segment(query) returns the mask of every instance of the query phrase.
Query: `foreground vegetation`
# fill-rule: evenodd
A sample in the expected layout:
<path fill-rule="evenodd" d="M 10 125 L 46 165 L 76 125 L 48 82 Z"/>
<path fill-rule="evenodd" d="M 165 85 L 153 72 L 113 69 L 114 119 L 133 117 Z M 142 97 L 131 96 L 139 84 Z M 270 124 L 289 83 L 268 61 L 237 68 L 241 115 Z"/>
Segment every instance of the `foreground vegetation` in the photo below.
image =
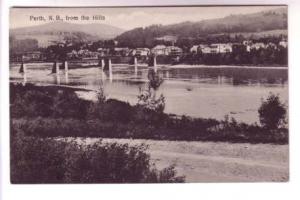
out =
<path fill-rule="evenodd" d="M 284 144 L 288 143 L 288 130 L 285 126 L 286 110 L 285 105 L 281 103 L 278 96 L 272 95 L 266 100 L 262 102 L 262 106 L 258 109 L 261 125 L 253 124 L 238 123 L 235 119 L 226 117 L 221 121 L 213 119 L 206 119 L 164 114 L 165 100 L 163 95 L 156 97 L 156 91 L 163 81 L 154 73 L 148 73 L 149 81 L 138 97 L 138 104 L 134 106 L 124 102 L 112 99 L 106 99 L 103 88 L 99 88 L 96 102 L 88 101 L 79 98 L 76 94 L 74 89 L 56 86 L 37 86 L 30 84 L 10 84 L 11 141 L 11 183 L 131 183 L 184 182 L 184 177 L 177 177 L 174 165 L 160 171 L 150 162 L 150 158 L 146 151 L 147 147 L 144 145 L 128 146 L 128 144 L 111 144 L 99 142 L 91 145 L 81 144 L 73 140 L 63 138 L 71 137 L 132 138 L 167 140 L 205 141 L 243 142 L 258 143 L 267 143 Z"/>
<path fill-rule="evenodd" d="M 127 144 L 107 143 L 98 142 L 90 145 L 80 144 L 74 141 L 61 140 L 50 138 L 45 138 L 29 136 L 25 136 L 21 130 L 15 129 L 12 125 L 11 132 L 11 182 L 14 183 L 167 183 L 184 182 L 184 177 L 176 176 L 176 172 L 173 165 L 162 170 L 157 170 L 154 164 L 151 164 L 149 155 L 144 152 L 148 148 L 144 145 L 128 146 Z"/>
<path fill-rule="evenodd" d="M 22 130 L 26 135 L 45 137 L 55 137 L 59 136 L 68 137 L 95 137 L 118 138 L 136 138 L 166 140 L 209 141 L 243 142 L 258 143 L 267 143 L 284 144 L 288 143 L 288 130 L 281 121 L 271 121 L 277 127 L 265 125 L 251 124 L 240 123 L 233 119 L 226 118 L 220 121 L 213 119 L 191 118 L 191 117 L 166 114 L 163 112 L 164 106 L 164 96 L 152 100 L 152 93 L 146 92 L 142 93 L 139 97 L 139 103 L 133 107 L 127 103 L 112 99 L 106 99 L 100 91 L 97 103 L 79 99 L 73 89 L 64 88 L 53 86 L 36 86 L 28 84 L 26 86 L 11 84 L 11 119 L 12 127 L 18 130 Z M 150 83 L 152 89 L 156 87 L 156 82 Z M 268 119 L 268 112 L 262 112 L 266 113 L 265 120 Z"/>

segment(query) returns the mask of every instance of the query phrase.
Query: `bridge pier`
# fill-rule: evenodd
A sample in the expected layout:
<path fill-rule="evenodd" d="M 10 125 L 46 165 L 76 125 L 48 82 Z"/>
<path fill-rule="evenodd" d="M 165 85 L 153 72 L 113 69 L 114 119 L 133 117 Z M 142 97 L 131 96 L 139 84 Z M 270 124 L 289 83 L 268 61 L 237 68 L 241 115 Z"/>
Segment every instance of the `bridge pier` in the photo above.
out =
<path fill-rule="evenodd" d="M 66 73 L 68 70 L 68 62 L 66 61 L 64 61 L 64 67 Z"/>
<path fill-rule="evenodd" d="M 108 61 L 109 73 L 109 77 L 111 83 L 113 80 L 113 75 L 112 70 L 111 59 L 109 59 Z"/>
<path fill-rule="evenodd" d="M 52 73 L 56 73 L 59 74 L 59 63 L 60 62 L 56 61 L 53 63 L 52 72 Z"/>
<path fill-rule="evenodd" d="M 104 61 L 104 65 L 103 70 L 109 70 L 111 66 L 111 58 L 106 58 Z"/>
<path fill-rule="evenodd" d="M 99 58 L 98 66 L 102 68 L 103 69 L 105 65 L 105 62 L 103 58 L 101 58 L 100 60 Z"/>
<path fill-rule="evenodd" d="M 134 57 L 134 64 L 135 70 L 135 74 L 137 74 L 138 68 L 137 57 Z"/>
<path fill-rule="evenodd" d="M 102 70 L 104 68 L 105 64 L 105 63 L 104 59 L 101 59 L 101 64 Z"/>
<path fill-rule="evenodd" d="M 157 67 L 156 56 L 154 56 L 153 64 L 154 68 L 154 71 L 157 72 Z"/>
<path fill-rule="evenodd" d="M 153 66 L 154 67 L 154 71 L 157 72 L 157 65 L 156 56 L 155 55 L 150 57 L 149 66 Z"/>
<path fill-rule="evenodd" d="M 26 64 L 23 62 L 22 61 L 19 71 L 19 73 L 25 73 L 26 71 Z"/>

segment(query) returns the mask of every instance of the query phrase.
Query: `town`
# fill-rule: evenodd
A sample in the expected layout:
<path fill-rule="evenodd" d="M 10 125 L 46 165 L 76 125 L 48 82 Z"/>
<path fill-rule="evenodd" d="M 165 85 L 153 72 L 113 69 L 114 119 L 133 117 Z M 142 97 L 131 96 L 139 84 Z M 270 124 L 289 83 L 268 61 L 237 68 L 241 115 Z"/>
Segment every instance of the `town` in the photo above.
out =
<path fill-rule="evenodd" d="M 15 50 L 10 54 L 12 62 L 29 61 L 42 61 L 65 60 L 93 60 L 105 57 L 110 57 L 120 63 L 130 63 L 133 57 L 137 57 L 139 63 L 149 62 L 149 56 L 155 56 L 157 60 L 158 64 L 177 64 L 181 63 L 188 64 L 196 64 L 221 65 L 234 64 L 243 65 L 247 64 L 254 65 L 271 65 L 276 64 L 287 65 L 287 49 L 288 43 L 286 37 L 282 36 L 278 37 L 269 37 L 255 40 L 247 39 L 241 40 L 237 42 L 213 43 L 209 41 L 205 41 L 201 43 L 191 42 L 184 43 L 176 38 L 176 36 L 168 35 L 156 38 L 152 47 L 127 47 L 121 44 L 116 40 L 101 40 L 94 42 L 73 42 L 69 39 L 62 42 L 54 42 L 50 45 L 46 47 L 38 47 L 37 41 L 33 39 L 15 40 L 17 44 L 12 47 L 17 46 L 21 46 L 23 49 Z M 25 50 L 24 46 L 30 46 Z"/>

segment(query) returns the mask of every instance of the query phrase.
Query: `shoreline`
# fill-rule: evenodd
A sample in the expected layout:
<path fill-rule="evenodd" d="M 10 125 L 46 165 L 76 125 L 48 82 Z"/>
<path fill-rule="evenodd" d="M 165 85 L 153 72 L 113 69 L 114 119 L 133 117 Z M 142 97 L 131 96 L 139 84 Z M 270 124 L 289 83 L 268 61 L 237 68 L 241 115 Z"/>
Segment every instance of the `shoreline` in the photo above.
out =
<path fill-rule="evenodd" d="M 181 64 L 177 65 L 171 65 L 166 68 L 172 68 L 176 69 L 176 68 L 180 69 L 189 68 L 217 68 L 215 69 L 221 68 L 225 68 L 248 69 L 288 69 L 288 66 L 281 66 L 283 67 L 277 66 L 279 67 L 272 66 L 266 67 L 268 66 L 249 66 L 231 65 L 188 65 Z"/>
<path fill-rule="evenodd" d="M 241 69 L 239 68 L 252 69 L 288 69 L 288 66 L 276 65 L 226 65 L 215 65 L 195 64 L 196 65 L 190 64 L 178 64 L 174 65 L 170 64 L 157 64 L 157 67 L 166 68 L 188 68 L 186 69 L 193 68 L 236 68 Z M 83 63 L 78 62 L 74 62 L 70 61 L 70 64 L 74 64 L 77 65 L 73 67 L 73 69 L 84 68 L 98 67 L 101 68 L 96 63 L 93 65 L 88 65 L 91 63 L 87 63 L 81 62 Z M 134 65 L 133 64 L 119 63 L 112 63 L 112 66 L 116 66 L 120 67 L 124 66 L 125 67 L 134 67 Z M 47 61 L 47 62 L 32 62 L 24 63 L 31 65 L 38 65 L 40 64 L 53 65 L 53 62 L 51 62 Z M 149 66 L 145 63 L 138 63 L 138 66 L 142 67 L 146 67 L 153 68 L 153 66 Z M 21 64 L 20 62 L 11 62 L 10 65 L 14 65 Z M 80 65 L 82 66 L 77 66 Z"/>

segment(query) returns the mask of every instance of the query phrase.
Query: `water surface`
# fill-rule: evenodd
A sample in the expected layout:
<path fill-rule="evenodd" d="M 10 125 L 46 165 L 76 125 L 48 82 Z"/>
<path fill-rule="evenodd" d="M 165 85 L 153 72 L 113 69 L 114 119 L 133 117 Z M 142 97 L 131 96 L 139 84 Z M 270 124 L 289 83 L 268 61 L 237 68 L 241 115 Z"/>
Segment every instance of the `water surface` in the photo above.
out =
<path fill-rule="evenodd" d="M 202 67 L 198 67 L 182 66 L 178 68 L 162 66 L 158 68 L 157 74 L 165 80 L 157 91 L 157 95 L 162 94 L 165 96 L 166 104 L 165 112 L 196 117 L 223 119 L 226 114 L 237 119 L 237 120 L 249 123 L 258 122 L 258 115 L 257 111 L 261 103 L 261 99 L 267 97 L 270 92 L 274 93 L 279 95 L 282 101 L 287 103 L 288 99 L 288 83 L 287 69 L 259 68 L 223 67 L 212 66 Z M 13 64 L 10 67 L 10 80 L 16 82 L 26 82 L 44 84 L 56 84 L 96 90 L 103 81 L 106 95 L 110 98 L 114 98 L 128 102 L 134 105 L 137 103 L 137 96 L 140 90 L 148 80 L 147 77 L 149 68 L 145 66 L 138 66 L 136 71 L 135 66 L 123 65 L 113 65 L 112 72 L 103 71 L 98 67 L 89 67 L 72 69 L 72 64 L 69 64 L 69 68 L 68 73 L 61 69 L 59 75 L 51 73 L 52 63 L 27 64 L 26 73 L 22 74 L 18 72 L 21 65 Z"/>

